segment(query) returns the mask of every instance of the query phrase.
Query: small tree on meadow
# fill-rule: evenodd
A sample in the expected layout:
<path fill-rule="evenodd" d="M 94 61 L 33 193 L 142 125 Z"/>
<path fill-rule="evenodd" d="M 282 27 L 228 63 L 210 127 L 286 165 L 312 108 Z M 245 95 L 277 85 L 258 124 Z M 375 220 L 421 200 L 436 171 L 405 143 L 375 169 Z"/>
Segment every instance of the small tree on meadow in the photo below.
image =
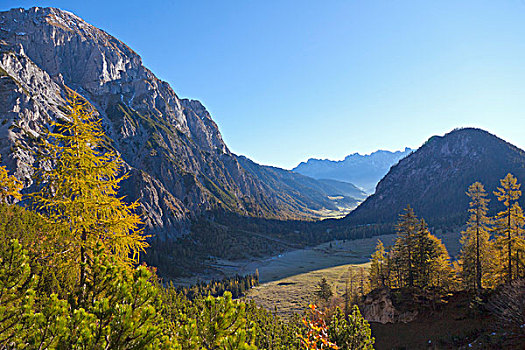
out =
<path fill-rule="evenodd" d="M 315 295 L 322 300 L 326 302 L 328 302 L 333 295 L 332 289 L 331 288 L 326 279 L 324 277 L 318 282 L 317 286 L 317 290 L 315 291 Z"/>

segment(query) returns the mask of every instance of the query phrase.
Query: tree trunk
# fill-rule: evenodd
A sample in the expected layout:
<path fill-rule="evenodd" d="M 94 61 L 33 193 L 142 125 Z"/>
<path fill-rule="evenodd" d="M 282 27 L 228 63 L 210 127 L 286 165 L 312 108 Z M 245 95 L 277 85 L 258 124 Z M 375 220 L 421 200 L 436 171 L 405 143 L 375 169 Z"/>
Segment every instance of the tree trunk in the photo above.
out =
<path fill-rule="evenodd" d="M 510 284 L 512 280 L 512 256 L 511 251 L 512 253 L 511 246 L 511 204 L 509 199 L 508 218 L 508 257 L 509 261 L 508 266 L 508 283 Z"/>
<path fill-rule="evenodd" d="M 85 247 L 85 246 L 87 239 L 87 235 L 85 230 L 83 230 L 81 236 L 81 249 L 80 253 L 81 257 L 80 272 L 80 281 L 81 295 L 83 299 L 85 293 L 86 287 L 86 275 L 87 255 Z"/>
<path fill-rule="evenodd" d="M 478 292 L 481 290 L 482 286 L 481 282 L 482 276 L 481 272 L 480 251 L 479 243 L 480 237 L 479 239 L 480 233 L 480 216 L 479 209 L 478 207 L 476 221 L 477 219 L 476 234 L 476 288 Z"/>

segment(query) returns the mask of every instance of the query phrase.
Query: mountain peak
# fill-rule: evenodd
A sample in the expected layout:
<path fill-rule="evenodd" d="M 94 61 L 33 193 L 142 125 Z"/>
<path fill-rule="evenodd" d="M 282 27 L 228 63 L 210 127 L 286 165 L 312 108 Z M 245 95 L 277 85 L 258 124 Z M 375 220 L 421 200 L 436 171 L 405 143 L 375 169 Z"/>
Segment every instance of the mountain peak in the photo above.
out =
<path fill-rule="evenodd" d="M 10 22 L 19 23 L 27 21 L 33 21 L 35 25 L 42 24 L 43 21 L 61 28 L 65 30 L 76 30 L 88 28 L 97 32 L 105 32 L 87 23 L 83 19 L 71 12 L 57 8 L 51 7 L 32 7 L 28 9 L 20 8 L 14 8 L 7 11 L 0 12 L 0 18 L 8 20 L 6 21 L 2 21 L 5 25 L 9 26 Z"/>
<path fill-rule="evenodd" d="M 29 34 L 26 32 L 15 31 L 21 28 L 27 29 L 30 22 L 33 24 L 32 29 L 39 28 L 44 23 L 66 31 L 85 32 L 110 35 L 103 31 L 87 23 L 82 19 L 71 12 L 52 7 L 32 7 L 28 9 L 17 8 L 2 12 L 0 12 L 0 24 L 4 32 L 13 32 L 17 35 L 23 36 Z"/>
<path fill-rule="evenodd" d="M 461 224 L 465 218 L 468 199 L 465 193 L 469 185 L 476 181 L 482 182 L 490 196 L 500 180 L 509 172 L 514 174 L 520 182 L 525 180 L 525 152 L 517 147 L 484 130 L 475 128 L 462 128 L 451 131 L 443 136 L 433 136 L 416 151 L 399 161 L 377 185 L 376 192 L 347 217 L 349 221 L 356 224 L 383 223 L 394 222 L 403 208 L 410 204 L 416 212 L 433 224 L 447 223 L 452 224 Z"/>

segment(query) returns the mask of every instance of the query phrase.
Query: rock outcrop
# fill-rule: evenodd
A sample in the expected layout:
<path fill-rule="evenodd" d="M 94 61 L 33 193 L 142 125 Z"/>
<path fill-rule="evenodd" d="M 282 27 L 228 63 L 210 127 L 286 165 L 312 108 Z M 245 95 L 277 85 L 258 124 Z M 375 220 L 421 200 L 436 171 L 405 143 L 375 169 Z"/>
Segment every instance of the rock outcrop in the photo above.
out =
<path fill-rule="evenodd" d="M 417 317 L 419 313 L 417 309 L 402 311 L 395 307 L 391 297 L 390 291 L 385 288 L 377 289 L 366 295 L 365 299 L 360 306 L 361 313 L 366 320 L 370 322 L 389 323 L 396 323 L 401 322 L 405 323 L 413 321 Z"/>

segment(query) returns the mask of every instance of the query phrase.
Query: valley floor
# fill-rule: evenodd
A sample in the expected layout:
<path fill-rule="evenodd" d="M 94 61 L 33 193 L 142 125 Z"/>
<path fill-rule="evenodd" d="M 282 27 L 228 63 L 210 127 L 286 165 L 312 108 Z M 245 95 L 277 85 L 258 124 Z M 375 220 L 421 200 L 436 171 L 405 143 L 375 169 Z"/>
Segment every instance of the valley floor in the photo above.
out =
<path fill-rule="evenodd" d="M 242 276 L 259 272 L 259 280 L 261 284 L 280 280 L 285 278 L 323 269 L 350 264 L 362 264 L 368 262 L 372 253 L 375 249 L 378 239 L 382 240 L 385 245 L 393 244 L 396 235 L 385 235 L 379 237 L 351 240 L 340 240 L 328 242 L 312 247 L 287 251 L 277 255 L 258 259 L 238 260 L 214 259 L 207 272 L 194 277 L 174 279 L 174 283 L 180 285 L 189 285 L 203 280 L 218 279 L 235 276 L 237 274 Z"/>
<path fill-rule="evenodd" d="M 284 278 L 319 270 L 343 265 L 368 263 L 371 254 L 374 250 L 379 237 L 373 237 L 364 239 L 327 242 L 314 247 L 296 250 L 287 252 L 261 260 L 251 262 L 241 267 L 241 274 L 255 273 L 256 268 L 259 272 L 260 280 L 262 284 L 273 281 L 278 281 Z M 387 245 L 392 244 L 396 235 L 381 236 L 381 240 Z"/>
<path fill-rule="evenodd" d="M 217 260 L 213 267 L 218 270 L 223 272 L 226 276 L 251 274 L 258 270 L 261 284 L 313 271 L 349 264 L 361 264 L 369 262 L 370 256 L 375 250 L 379 238 L 385 246 L 393 245 L 396 235 L 392 234 L 368 238 L 352 240 L 339 240 L 328 242 L 312 247 L 285 252 L 275 256 L 249 261 L 239 261 Z M 436 236 L 444 242 L 452 258 L 459 253 L 459 232 L 437 233 Z"/>
<path fill-rule="evenodd" d="M 353 240 L 339 240 L 328 242 L 312 247 L 287 251 L 277 255 L 263 258 L 246 260 L 237 260 L 215 259 L 210 263 L 208 271 L 197 276 L 174 279 L 173 282 L 178 285 L 190 285 L 202 281 L 242 275 L 254 274 L 258 270 L 260 283 L 263 284 L 310 272 L 344 265 L 361 264 L 367 263 L 375 249 L 378 239 L 386 246 L 393 244 L 397 235 L 392 234 Z M 459 232 L 449 232 L 447 233 L 439 233 L 435 235 L 444 242 L 452 258 L 459 253 Z"/>
<path fill-rule="evenodd" d="M 305 311 L 309 304 L 317 299 L 314 293 L 317 288 L 317 283 L 324 277 L 332 288 L 335 298 L 342 298 L 345 292 L 346 282 L 349 274 L 352 269 L 356 274 L 359 269 L 368 267 L 369 263 L 361 264 L 348 264 L 304 273 L 262 284 L 249 290 L 246 297 L 248 299 L 254 300 L 256 304 L 276 313 L 281 317 L 287 318 L 296 313 L 301 314 Z"/>

